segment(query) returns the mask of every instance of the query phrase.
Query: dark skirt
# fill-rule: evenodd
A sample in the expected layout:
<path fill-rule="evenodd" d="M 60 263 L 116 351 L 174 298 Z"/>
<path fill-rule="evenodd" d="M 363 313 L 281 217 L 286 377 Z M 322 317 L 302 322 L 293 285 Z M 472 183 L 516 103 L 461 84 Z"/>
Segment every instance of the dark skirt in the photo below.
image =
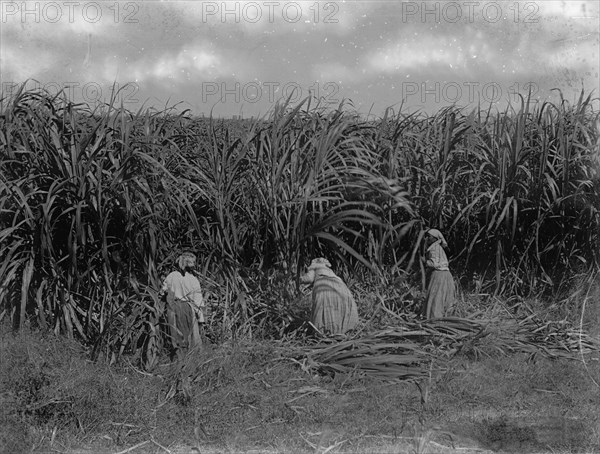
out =
<path fill-rule="evenodd" d="M 167 304 L 167 331 L 174 351 L 180 356 L 185 350 L 201 344 L 198 323 L 194 312 L 189 302 L 181 300 L 175 299 Z"/>
<path fill-rule="evenodd" d="M 448 271 L 433 270 L 430 274 L 425 307 L 424 315 L 427 319 L 434 318 L 440 318 L 446 316 L 454 304 L 455 298 L 455 284 L 452 274 Z"/>

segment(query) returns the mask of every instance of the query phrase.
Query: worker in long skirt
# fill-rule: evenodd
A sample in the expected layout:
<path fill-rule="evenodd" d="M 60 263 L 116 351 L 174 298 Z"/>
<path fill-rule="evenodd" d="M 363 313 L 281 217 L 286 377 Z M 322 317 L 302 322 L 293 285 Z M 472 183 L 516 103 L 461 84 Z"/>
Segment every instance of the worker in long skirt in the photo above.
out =
<path fill-rule="evenodd" d="M 436 229 L 429 229 L 425 236 L 425 259 L 429 274 L 426 299 L 424 307 L 424 315 L 426 319 L 446 317 L 454 305 L 456 289 L 454 279 L 449 269 L 449 263 L 444 249 L 449 247 L 442 233 Z"/>
<path fill-rule="evenodd" d="M 356 302 L 351 292 L 341 278 L 334 273 L 328 260 L 324 258 L 315 258 L 311 263 L 306 273 L 301 278 L 301 282 L 307 284 L 313 284 L 312 295 L 311 323 L 323 334 L 344 334 L 357 326 L 359 320 Z"/>
<path fill-rule="evenodd" d="M 194 274 L 196 263 L 196 257 L 194 253 L 187 251 L 178 256 L 177 268 L 166 277 L 162 287 L 161 292 L 166 301 L 166 312 L 169 336 L 172 344 L 171 356 L 181 357 L 187 350 L 202 344 L 199 325 L 204 323 L 204 304 L 200 282 Z"/>

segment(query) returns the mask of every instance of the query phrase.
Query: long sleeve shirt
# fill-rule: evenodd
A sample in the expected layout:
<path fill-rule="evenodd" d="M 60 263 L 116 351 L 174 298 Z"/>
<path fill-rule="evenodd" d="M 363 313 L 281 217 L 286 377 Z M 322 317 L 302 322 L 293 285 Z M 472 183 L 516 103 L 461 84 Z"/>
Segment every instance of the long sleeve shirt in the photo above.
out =
<path fill-rule="evenodd" d="M 449 265 L 447 257 L 443 248 L 440 241 L 436 241 L 436 242 L 430 245 L 427 250 L 427 266 L 435 270 L 444 271 L 449 271 Z"/>
<path fill-rule="evenodd" d="M 204 305 L 200 283 L 198 279 L 189 272 L 183 275 L 178 271 L 172 271 L 166 278 L 163 284 L 162 289 L 163 292 L 170 290 L 176 298 L 192 303 L 195 307 L 199 317 L 199 321 L 203 322 L 204 320 L 201 309 Z"/>

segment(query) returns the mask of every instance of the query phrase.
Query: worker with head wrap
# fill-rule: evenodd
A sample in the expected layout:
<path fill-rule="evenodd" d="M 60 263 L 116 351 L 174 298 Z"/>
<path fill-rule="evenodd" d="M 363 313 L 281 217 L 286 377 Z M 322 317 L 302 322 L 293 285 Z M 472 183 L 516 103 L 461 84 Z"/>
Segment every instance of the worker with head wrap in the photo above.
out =
<path fill-rule="evenodd" d="M 196 266 L 196 255 L 190 252 L 185 252 L 178 257 L 177 264 L 177 269 L 170 273 L 163 282 L 161 292 L 166 298 L 166 308 L 168 328 L 168 333 L 172 341 L 173 352 L 180 356 L 187 349 L 201 344 L 199 323 L 204 323 L 204 316 L 203 312 L 204 304 L 200 282 L 193 272 Z"/>
<path fill-rule="evenodd" d="M 356 303 L 352 294 L 344 282 L 331 269 L 331 265 L 326 258 L 316 258 L 311 263 L 306 273 L 301 278 L 302 283 L 313 284 L 312 295 L 312 301 L 311 322 L 317 330 L 325 334 L 343 334 L 356 327 L 358 320 L 358 312 Z"/>
<path fill-rule="evenodd" d="M 424 311 L 424 315 L 427 319 L 444 317 L 449 311 L 454 304 L 455 296 L 455 285 L 453 277 L 449 270 L 449 263 L 444 249 L 448 246 L 443 234 L 438 229 L 429 229 L 425 236 L 426 258 L 426 265 L 429 270 L 429 280 L 427 288 L 427 293 Z"/>

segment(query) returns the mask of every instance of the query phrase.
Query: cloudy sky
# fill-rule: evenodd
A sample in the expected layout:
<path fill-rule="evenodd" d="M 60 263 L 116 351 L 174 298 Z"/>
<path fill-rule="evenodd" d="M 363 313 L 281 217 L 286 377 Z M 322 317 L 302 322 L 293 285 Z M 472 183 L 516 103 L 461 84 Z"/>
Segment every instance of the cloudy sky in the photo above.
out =
<path fill-rule="evenodd" d="M 143 106 L 189 108 L 195 113 L 221 116 L 266 114 L 275 101 L 290 95 L 293 102 L 308 96 L 319 98 L 322 105 L 337 106 L 343 99 L 361 112 L 381 115 L 386 107 L 432 113 L 451 103 L 463 106 L 494 104 L 498 109 L 530 89 L 537 100 L 557 100 L 554 88 L 560 88 L 567 99 L 572 101 L 583 86 L 587 93 L 599 89 L 599 1 L 397 1 L 248 1 L 230 2 L 196 1 L 88 1 L 14 2 L 1 0 L 0 73 L 3 92 L 8 94 L 15 84 L 33 79 L 53 93 L 62 87 L 73 100 L 93 103 L 109 99 L 113 85 L 121 89 L 116 99 L 134 111 Z"/>

